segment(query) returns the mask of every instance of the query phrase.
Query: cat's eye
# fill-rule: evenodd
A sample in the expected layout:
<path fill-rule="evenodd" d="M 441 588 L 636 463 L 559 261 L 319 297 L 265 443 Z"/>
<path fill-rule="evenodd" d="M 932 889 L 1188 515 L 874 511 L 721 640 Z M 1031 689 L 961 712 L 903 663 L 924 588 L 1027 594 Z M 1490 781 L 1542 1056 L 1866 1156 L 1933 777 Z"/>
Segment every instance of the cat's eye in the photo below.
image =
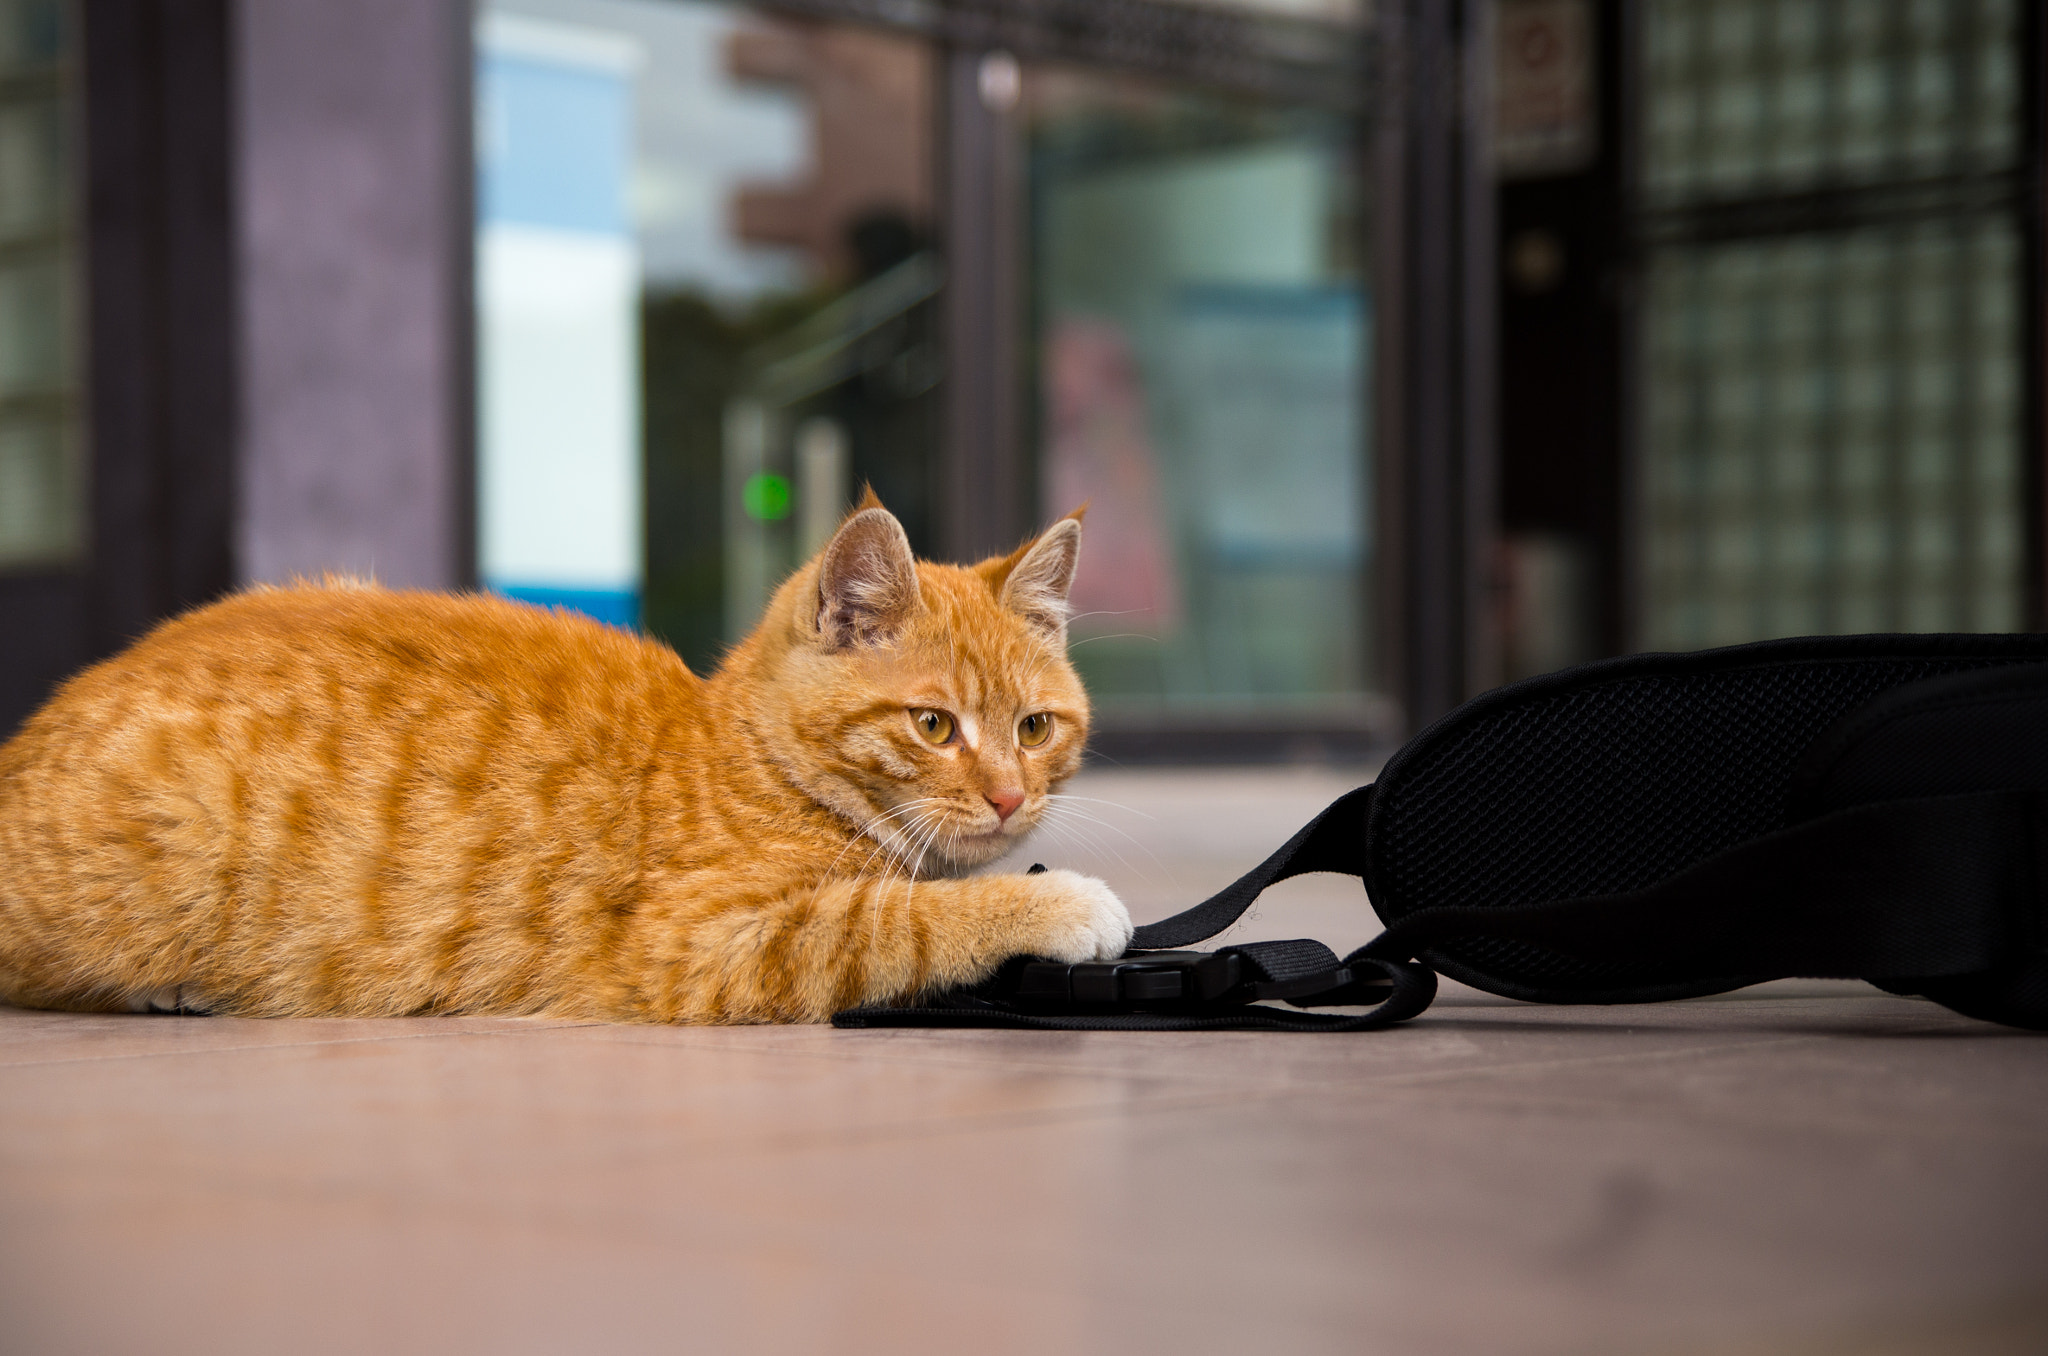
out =
<path fill-rule="evenodd" d="M 928 743 L 936 746 L 948 743 L 953 736 L 955 725 L 953 718 L 943 711 L 928 708 L 915 710 L 911 714 L 915 725 L 921 737 Z"/>
<path fill-rule="evenodd" d="M 1048 713 L 1035 713 L 1021 718 L 1017 728 L 1017 737 L 1020 745 L 1027 748 L 1041 747 L 1049 740 L 1053 726 L 1053 717 Z"/>

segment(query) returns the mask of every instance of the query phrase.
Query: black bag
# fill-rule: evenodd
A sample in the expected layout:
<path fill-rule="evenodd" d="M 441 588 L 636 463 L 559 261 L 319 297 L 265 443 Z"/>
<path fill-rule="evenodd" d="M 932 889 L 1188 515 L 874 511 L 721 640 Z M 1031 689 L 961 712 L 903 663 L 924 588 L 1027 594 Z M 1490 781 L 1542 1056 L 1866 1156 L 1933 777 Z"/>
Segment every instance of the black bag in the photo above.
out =
<path fill-rule="evenodd" d="M 1468 702 L 1407 743 L 1372 784 L 1344 795 L 1255 870 L 1191 910 L 1140 928 L 1123 960 L 1075 965 L 1019 958 L 982 985 L 935 996 L 916 1007 L 854 1009 L 834 1017 L 837 1027 L 927 1025 L 1086 1029 L 1370 1030 L 1408 1019 L 1429 1006 L 1440 973 L 1489 992 L 1544 1003 L 1634 1003 L 1704 995 L 1784 976 L 1860 978 L 1994 1022 L 2048 1030 L 2048 634 L 1809 637 L 1685 654 L 1648 654 L 1600 662 L 1513 684 Z M 1176 950 L 1228 928 L 1270 883 L 1315 870 L 1360 876 L 1386 932 L 1342 960 L 1317 941 L 1254 943 L 1209 953 Z M 1320 1014 L 1252 1004 L 1277 998 L 1299 1007 L 1367 1006 L 1364 1013 Z"/>

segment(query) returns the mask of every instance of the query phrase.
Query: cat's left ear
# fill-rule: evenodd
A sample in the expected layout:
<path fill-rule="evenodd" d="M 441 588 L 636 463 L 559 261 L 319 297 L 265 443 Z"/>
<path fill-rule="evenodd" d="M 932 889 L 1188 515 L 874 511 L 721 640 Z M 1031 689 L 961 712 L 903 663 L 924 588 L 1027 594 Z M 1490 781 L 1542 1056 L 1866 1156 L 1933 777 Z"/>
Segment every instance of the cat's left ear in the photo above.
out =
<path fill-rule="evenodd" d="M 901 523 L 876 501 L 875 507 L 860 507 L 848 517 L 821 553 L 818 567 L 815 630 L 829 650 L 888 642 L 921 603 L 914 558 Z"/>
<path fill-rule="evenodd" d="M 1064 646 L 1070 609 L 1069 594 L 1076 569 L 1081 532 L 1081 516 L 1085 509 L 1055 523 L 1019 554 L 1003 580 L 1000 597 L 1003 605 Z"/>

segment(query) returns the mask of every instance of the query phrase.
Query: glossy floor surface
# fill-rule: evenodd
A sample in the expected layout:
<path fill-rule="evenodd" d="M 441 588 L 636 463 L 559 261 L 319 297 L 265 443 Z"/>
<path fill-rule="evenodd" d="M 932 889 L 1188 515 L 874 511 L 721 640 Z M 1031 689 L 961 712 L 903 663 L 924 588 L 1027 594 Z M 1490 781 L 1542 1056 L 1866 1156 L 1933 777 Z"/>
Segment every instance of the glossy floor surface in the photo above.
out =
<path fill-rule="evenodd" d="M 0 1012 L 0 1352 L 725 1352 L 1994 1353 L 2048 1352 L 2048 1038 L 2002 1030 L 1852 984 L 1786 983 L 1712 1000 L 1618 1009 L 1532 1009 L 1452 987 L 1424 1018 L 1393 1032 L 1345 1036 L 647 1029 L 476 1019 L 280 1022 Z M 1074 788 L 1093 819 L 1033 845 L 1034 860 L 1099 867 L 1147 917 L 1196 898 L 1255 860 L 1350 781 L 1327 773 L 1098 773 Z M 1342 947 L 1374 930 L 1356 885 L 1324 877 L 1284 885 L 1240 936 L 1319 935 Z"/>

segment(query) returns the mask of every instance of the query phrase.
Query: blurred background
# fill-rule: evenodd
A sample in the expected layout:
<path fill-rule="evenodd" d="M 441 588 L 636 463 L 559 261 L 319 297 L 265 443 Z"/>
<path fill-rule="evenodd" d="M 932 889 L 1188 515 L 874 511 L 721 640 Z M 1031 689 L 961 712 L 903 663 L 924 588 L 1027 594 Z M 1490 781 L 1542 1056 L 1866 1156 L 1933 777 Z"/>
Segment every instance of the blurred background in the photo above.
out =
<path fill-rule="evenodd" d="M 1817 632 L 2043 628 L 2044 5 L 1995 0 L 0 0 L 0 738 L 68 675 L 172 614 L 249 583 L 348 570 L 400 587 L 490 589 L 642 629 L 708 671 L 868 481 L 933 557 L 994 553 L 1088 501 L 1071 650 L 1097 702 L 1096 757 L 1010 870 L 1036 859 L 1102 876 L 1143 922 L 1190 905 L 1249 869 L 1420 725 L 1492 685 L 1601 656 Z M 2048 1044 L 1844 981 L 1792 981 L 1686 1004 L 1539 1010 L 1449 983 L 1427 1019 L 1376 1036 L 676 1029 L 447 1017 L 356 1024 L 0 1012 L 0 1308 L 7 1352 L 884 1350 L 1437 1352 L 1940 1356 L 2048 1352 Z M 1282 883 L 1214 944 L 1313 935 L 1345 952 L 1379 930 L 1354 878 L 1323 872 Z"/>
<path fill-rule="evenodd" d="M 1820 632 L 2027 629 L 2042 626 L 2042 15 L 2011 0 L 505 0 L 0 0 L 0 730 L 10 729 L 65 675 L 173 612 L 250 581 L 353 570 L 398 586 L 493 589 L 645 629 L 706 672 L 869 482 L 927 555 L 961 560 L 997 551 L 1088 501 L 1073 653 L 1100 705 L 1099 751 L 1117 761 L 1364 761 L 1480 689 L 1602 655 Z"/>

